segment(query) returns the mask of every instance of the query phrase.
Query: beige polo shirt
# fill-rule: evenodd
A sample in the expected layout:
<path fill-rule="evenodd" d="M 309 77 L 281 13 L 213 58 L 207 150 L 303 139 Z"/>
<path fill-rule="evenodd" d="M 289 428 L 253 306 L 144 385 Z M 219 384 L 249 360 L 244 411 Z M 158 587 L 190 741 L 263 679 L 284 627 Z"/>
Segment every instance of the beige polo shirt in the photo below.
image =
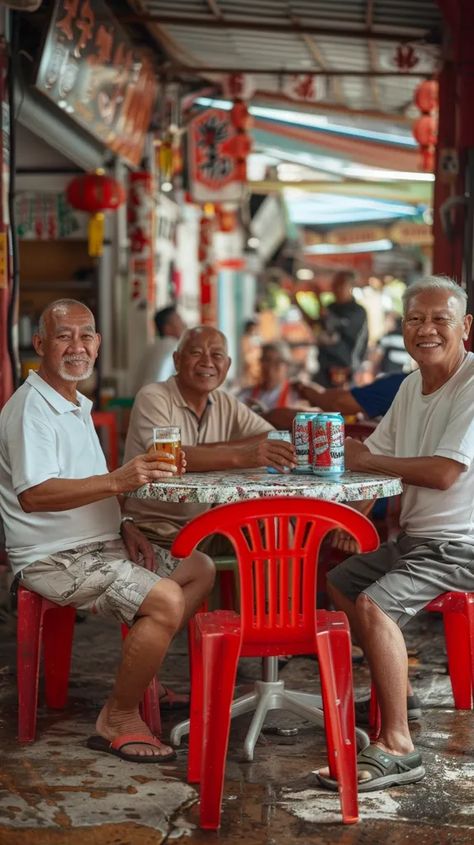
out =
<path fill-rule="evenodd" d="M 174 376 L 163 382 L 146 385 L 138 393 L 132 410 L 126 442 L 124 460 L 128 461 L 136 455 L 146 452 L 152 444 L 152 430 L 154 426 L 169 425 L 181 427 L 182 448 L 204 444 L 235 441 L 261 434 L 274 428 L 232 395 L 219 389 L 210 393 L 207 406 L 200 420 L 183 399 Z M 208 509 L 209 505 L 174 503 L 128 498 L 125 504 L 125 513 L 134 517 L 141 528 L 149 537 L 163 545 L 169 545 L 180 528 L 192 518 Z"/>

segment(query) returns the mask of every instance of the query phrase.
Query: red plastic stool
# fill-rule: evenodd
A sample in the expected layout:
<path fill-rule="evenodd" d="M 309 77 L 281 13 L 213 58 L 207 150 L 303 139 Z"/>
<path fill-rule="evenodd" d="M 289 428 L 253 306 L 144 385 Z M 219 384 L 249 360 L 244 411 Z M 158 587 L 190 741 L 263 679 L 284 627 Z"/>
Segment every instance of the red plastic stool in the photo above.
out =
<path fill-rule="evenodd" d="M 53 709 L 63 709 L 67 702 L 72 646 L 76 613 L 74 608 L 67 606 L 60 606 L 27 589 L 20 583 L 17 594 L 17 676 L 18 698 L 18 742 L 31 742 L 35 741 L 40 661 L 42 647 L 45 679 L 45 696 L 47 706 Z M 142 717 L 154 735 L 159 735 L 161 728 L 158 683 L 154 680 L 146 691 L 141 706 Z"/>
<path fill-rule="evenodd" d="M 18 742 L 33 742 L 35 738 L 41 646 L 43 646 L 46 704 L 52 709 L 62 709 L 66 705 L 67 697 L 73 635 L 76 612 L 74 608 L 59 606 L 26 589 L 20 585 L 18 590 L 17 653 L 18 719 Z"/>
<path fill-rule="evenodd" d="M 473 710 L 474 694 L 474 593 L 454 592 L 445 592 L 424 608 L 429 611 L 442 613 L 443 617 L 448 665 L 455 709 L 460 710 Z M 372 685 L 369 719 L 370 734 L 372 739 L 376 739 L 380 732 L 380 715 L 375 690 Z"/>
<path fill-rule="evenodd" d="M 113 412 L 109 411 L 94 411 L 91 416 L 94 425 L 96 429 L 101 428 L 105 428 L 107 432 L 107 449 L 106 454 L 108 467 L 111 472 L 119 467 L 119 458 L 118 435 L 116 418 Z"/>

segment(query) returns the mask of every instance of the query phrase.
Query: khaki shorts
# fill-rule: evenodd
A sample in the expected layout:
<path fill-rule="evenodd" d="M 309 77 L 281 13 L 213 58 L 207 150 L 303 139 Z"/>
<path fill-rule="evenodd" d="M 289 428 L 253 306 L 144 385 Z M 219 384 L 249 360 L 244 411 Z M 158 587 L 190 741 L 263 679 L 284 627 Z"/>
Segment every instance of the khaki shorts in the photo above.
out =
<path fill-rule="evenodd" d="M 60 605 L 70 605 L 78 609 L 113 618 L 128 625 L 132 624 L 140 606 L 153 586 L 162 578 L 171 576 L 181 559 L 172 556 L 169 551 L 152 544 L 155 555 L 155 570 L 151 571 L 130 561 L 122 539 L 87 544 L 71 549 L 61 551 L 28 565 L 20 574 L 21 581 L 27 588 Z"/>
<path fill-rule="evenodd" d="M 353 602 L 363 592 L 400 627 L 404 626 L 423 608 L 442 593 L 451 591 L 474 592 L 474 546 L 464 542 L 433 540 L 428 538 L 409 536 L 402 532 L 397 539 L 382 544 L 375 552 L 353 555 L 328 572 L 328 581 Z"/>

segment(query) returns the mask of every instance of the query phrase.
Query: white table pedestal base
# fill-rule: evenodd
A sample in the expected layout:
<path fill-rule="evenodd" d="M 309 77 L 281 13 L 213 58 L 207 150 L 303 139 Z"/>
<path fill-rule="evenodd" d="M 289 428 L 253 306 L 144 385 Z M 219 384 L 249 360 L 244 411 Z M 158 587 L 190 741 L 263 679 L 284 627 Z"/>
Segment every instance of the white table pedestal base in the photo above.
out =
<path fill-rule="evenodd" d="M 254 691 L 242 696 L 234 701 L 231 708 L 231 718 L 255 711 L 244 742 L 243 753 L 243 759 L 248 762 L 253 760 L 255 746 L 268 712 L 279 709 L 289 711 L 306 719 L 319 726 L 324 726 L 324 715 L 322 709 L 322 700 L 320 696 L 309 693 L 285 689 L 285 682 L 277 679 L 277 658 L 265 658 L 264 662 L 263 674 L 264 678 L 274 676 L 271 680 L 255 681 Z M 172 745 L 179 745 L 183 736 L 189 733 L 190 719 L 178 723 L 171 731 L 170 738 Z M 356 739 L 359 750 L 365 748 L 370 742 L 369 738 L 365 731 L 356 727 Z"/>

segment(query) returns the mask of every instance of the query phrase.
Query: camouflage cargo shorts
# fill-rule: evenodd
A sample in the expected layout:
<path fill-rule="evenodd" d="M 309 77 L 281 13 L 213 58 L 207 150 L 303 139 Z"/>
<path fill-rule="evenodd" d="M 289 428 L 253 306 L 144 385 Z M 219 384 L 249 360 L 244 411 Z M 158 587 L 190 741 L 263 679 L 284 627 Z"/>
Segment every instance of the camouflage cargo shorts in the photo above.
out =
<path fill-rule="evenodd" d="M 128 625 L 132 624 L 139 608 L 150 590 L 160 579 L 171 576 L 180 561 L 167 550 L 152 543 L 155 556 L 155 570 L 151 571 L 142 566 L 135 564 L 130 560 L 125 546 L 121 539 L 86 544 L 73 549 L 63 550 L 28 565 L 21 573 L 22 585 L 60 605 L 70 605 L 78 609 L 104 616 L 112 617 Z"/>

